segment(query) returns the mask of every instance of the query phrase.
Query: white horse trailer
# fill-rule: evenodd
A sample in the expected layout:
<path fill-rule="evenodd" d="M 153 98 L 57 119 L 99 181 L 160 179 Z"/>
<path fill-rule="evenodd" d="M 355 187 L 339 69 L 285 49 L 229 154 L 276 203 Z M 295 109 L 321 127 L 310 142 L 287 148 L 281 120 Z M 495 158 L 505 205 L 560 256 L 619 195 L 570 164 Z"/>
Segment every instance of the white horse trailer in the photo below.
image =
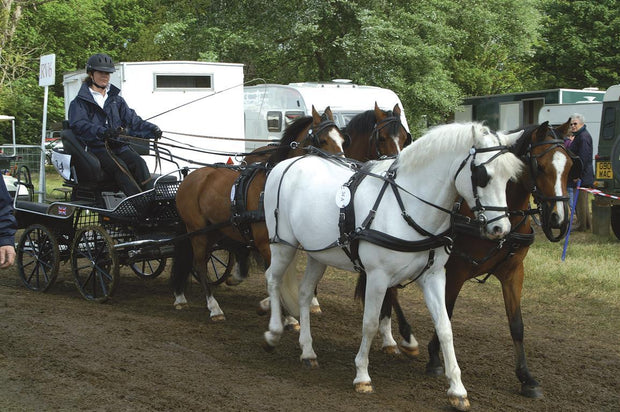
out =
<path fill-rule="evenodd" d="M 129 106 L 135 110 L 139 116 L 156 124 L 164 131 L 164 137 L 174 139 L 176 145 L 185 147 L 171 149 L 174 156 L 178 157 L 180 166 L 197 166 L 191 162 L 209 163 L 227 162 L 229 153 L 243 153 L 245 149 L 244 135 L 243 88 L 244 77 L 242 64 L 202 62 L 190 61 L 159 61 L 155 62 L 125 62 L 116 64 L 116 72 L 111 75 L 111 83 L 120 88 L 122 94 Z M 84 70 L 64 74 L 65 117 L 68 117 L 69 104 L 75 98 L 86 75 Z M 197 153 L 192 147 L 219 153 L 227 153 L 223 155 Z M 150 156 L 145 160 L 152 163 L 154 159 Z M 148 164 L 152 171 L 155 164 Z"/>
<path fill-rule="evenodd" d="M 280 139 L 285 128 L 298 117 L 311 115 L 313 105 L 318 112 L 322 113 L 329 106 L 334 114 L 335 122 L 340 128 L 345 127 L 354 116 L 362 112 L 374 109 L 375 101 L 382 110 L 392 110 L 397 103 L 402 110 L 401 120 L 405 128 L 409 131 L 402 104 L 398 97 L 392 90 L 371 86 L 357 85 L 345 80 L 335 80 L 327 83 L 291 83 L 287 85 L 269 84 L 244 87 L 245 132 L 246 140 L 246 150 L 250 151 L 266 144 L 265 140 L 276 141 Z"/>

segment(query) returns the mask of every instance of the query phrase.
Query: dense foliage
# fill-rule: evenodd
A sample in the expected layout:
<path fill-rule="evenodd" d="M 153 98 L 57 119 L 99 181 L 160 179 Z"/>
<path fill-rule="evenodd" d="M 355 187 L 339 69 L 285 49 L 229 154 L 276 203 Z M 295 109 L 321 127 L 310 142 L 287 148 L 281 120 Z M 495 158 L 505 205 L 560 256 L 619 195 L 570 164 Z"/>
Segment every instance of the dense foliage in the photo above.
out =
<path fill-rule="evenodd" d="M 583 1 L 575 0 L 421 0 L 417 1 L 327 0 L 275 0 L 271 2 L 247 0 L 4 0 L 0 17 L 0 113 L 16 115 L 22 143 L 39 140 L 43 90 L 38 85 L 39 55 L 56 53 L 56 85 L 51 88 L 48 116 L 50 123 L 61 121 L 64 116 L 62 93 L 62 73 L 82 69 L 88 56 L 97 52 L 107 52 L 117 61 L 166 60 L 198 60 L 244 63 L 246 80 L 261 78 L 268 82 L 325 81 L 335 78 L 348 78 L 359 84 L 368 84 L 391 88 L 400 96 L 413 128 L 444 120 L 465 95 L 481 95 L 548 88 L 597 86 L 604 89 L 619 81 L 620 0 Z M 5 131 L 0 124 L 0 135 L 5 139 Z"/>

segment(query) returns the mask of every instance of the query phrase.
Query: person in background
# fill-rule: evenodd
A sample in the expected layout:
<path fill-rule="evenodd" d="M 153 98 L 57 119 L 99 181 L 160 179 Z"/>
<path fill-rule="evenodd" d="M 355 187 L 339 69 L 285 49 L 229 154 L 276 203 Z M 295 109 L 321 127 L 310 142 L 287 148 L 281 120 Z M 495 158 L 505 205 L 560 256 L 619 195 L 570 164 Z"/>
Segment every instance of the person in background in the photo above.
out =
<path fill-rule="evenodd" d="M 13 213 L 13 201 L 7 189 L 3 178 L 0 175 L 0 269 L 8 268 L 14 264 L 16 255 L 15 248 L 15 234 L 17 227 L 16 219 Z"/>
<path fill-rule="evenodd" d="M 586 127 L 583 115 L 576 113 L 571 116 L 570 129 L 574 137 L 569 149 L 580 158 L 583 164 L 582 173 L 580 177 L 581 181 L 581 187 L 589 188 L 592 187 L 594 180 L 594 175 L 592 159 L 593 159 L 593 141 L 591 136 Z M 587 231 L 591 230 L 592 223 L 589 208 L 589 199 L 588 192 L 583 191 L 577 195 L 577 201 L 576 212 L 578 223 L 573 230 L 580 231 Z M 571 187 L 576 187 L 576 181 L 573 181 Z"/>
<path fill-rule="evenodd" d="M 134 195 L 150 187 L 151 177 L 145 161 L 120 135 L 125 135 L 158 140 L 163 135 L 159 127 L 139 117 L 120 95 L 120 89 L 110 83 L 110 76 L 116 69 L 110 56 L 101 53 L 91 56 L 86 63 L 87 76 L 76 97 L 69 105 L 69 126 L 86 148 L 98 158 L 104 171 L 112 176 L 126 195 Z M 110 150 L 106 150 L 106 141 Z"/>
<path fill-rule="evenodd" d="M 574 186 L 570 185 L 574 182 L 568 182 L 567 193 L 568 191 L 569 199 L 569 204 L 572 211 L 574 214 L 574 210 L 572 210 L 574 206 Z M 564 144 L 567 149 L 570 149 L 570 147 L 574 138 L 574 135 L 569 131 L 564 138 Z"/>

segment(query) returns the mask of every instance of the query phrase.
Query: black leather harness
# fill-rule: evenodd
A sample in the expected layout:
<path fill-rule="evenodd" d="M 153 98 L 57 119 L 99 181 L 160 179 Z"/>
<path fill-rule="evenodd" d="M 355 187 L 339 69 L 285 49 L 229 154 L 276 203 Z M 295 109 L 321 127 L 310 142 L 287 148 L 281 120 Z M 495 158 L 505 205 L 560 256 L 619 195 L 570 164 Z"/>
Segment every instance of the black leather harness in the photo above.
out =
<path fill-rule="evenodd" d="M 253 245 L 254 242 L 251 227 L 251 223 L 262 222 L 265 220 L 265 215 L 263 202 L 264 192 L 260 193 L 258 210 L 247 210 L 247 200 L 249 187 L 259 171 L 267 171 L 268 167 L 262 163 L 254 163 L 240 169 L 240 173 L 233 185 L 234 191 L 234 195 L 231 200 L 231 217 L 230 221 L 233 227 L 237 229 L 244 238 L 248 244 Z"/>

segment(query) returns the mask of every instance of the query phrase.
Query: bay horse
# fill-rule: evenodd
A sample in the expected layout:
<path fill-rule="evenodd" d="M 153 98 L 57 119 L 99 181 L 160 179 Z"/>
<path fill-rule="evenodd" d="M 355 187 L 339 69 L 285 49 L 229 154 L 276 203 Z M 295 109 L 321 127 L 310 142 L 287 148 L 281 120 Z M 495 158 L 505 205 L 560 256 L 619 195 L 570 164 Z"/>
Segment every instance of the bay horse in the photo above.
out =
<path fill-rule="evenodd" d="M 179 309 L 188 304 L 184 292 L 191 271 L 195 272 L 206 294 L 206 299 L 211 319 L 215 321 L 226 319 L 212 292 L 212 287 L 207 280 L 207 266 L 214 246 L 222 241 L 237 254 L 242 257 L 236 260 L 242 265 L 247 263 L 247 250 L 250 245 L 258 251 L 268 266 L 270 257 L 267 232 L 262 214 L 262 193 L 269 165 L 263 164 L 255 164 L 242 167 L 222 165 L 205 166 L 192 172 L 183 180 L 177 192 L 176 203 L 179 214 L 185 226 L 187 233 L 175 246 L 175 254 L 170 281 L 174 291 L 175 299 L 174 306 Z M 275 164 L 284 159 L 305 154 L 307 146 L 311 145 L 329 153 L 342 154 L 346 138 L 342 134 L 334 122 L 331 108 L 327 107 L 322 117 L 313 106 L 311 116 L 298 118 L 286 128 L 277 150 L 270 156 L 269 163 Z M 243 191 L 243 210 L 237 214 L 233 206 L 238 199 L 232 191 Z M 243 173 L 248 173 L 242 189 L 236 183 Z M 247 276 L 247 267 L 236 266 L 236 270 L 244 272 L 237 277 Z"/>
<path fill-rule="evenodd" d="M 452 253 L 446 264 L 446 281 L 445 296 L 448 315 L 452 317 L 456 300 L 465 281 L 485 275 L 484 281 L 492 274 L 501 282 L 507 318 L 516 356 L 516 374 L 521 384 L 520 393 L 526 397 L 537 398 L 542 396 L 540 384 L 530 373 L 527 365 L 524 344 L 524 329 L 521 311 L 521 296 L 524 277 L 524 260 L 534 239 L 530 216 L 540 212 L 543 231 L 549 240 L 557 242 L 566 234 L 569 218 L 567 181 L 580 175 L 581 164 L 578 157 L 566 150 L 563 143 L 563 137 L 569 130 L 569 121 L 556 128 L 550 127 L 548 123 L 525 128 L 523 136 L 510 148 L 511 152 L 526 163 L 526 172 L 515 182 L 508 182 L 506 193 L 512 231 L 503 241 L 493 241 L 480 237 L 475 228 L 462 224 L 458 230 Z M 395 347 L 396 343 L 391 335 L 390 315 L 393 307 L 398 319 L 399 330 L 404 340 L 398 344 L 405 354 L 415 357 L 418 353 L 418 344 L 411 332 L 411 327 L 405 318 L 398 302 L 396 288 L 387 292 L 381 315 L 381 331 L 384 347 Z M 439 339 L 436 332 L 428 345 L 429 359 L 426 370 L 429 375 L 441 375 L 442 369 L 439 353 Z M 360 276 L 356 290 L 356 297 L 363 297 L 365 280 Z M 459 213 L 465 216 L 473 216 L 468 204 L 462 203 Z M 531 197 L 539 208 L 531 210 L 530 203 Z"/>
<path fill-rule="evenodd" d="M 349 135 L 351 142 L 345 149 L 345 156 L 363 162 L 378 159 L 384 156 L 392 156 L 396 155 L 406 146 L 412 142 L 411 134 L 405 128 L 401 120 L 401 109 L 397 103 L 392 110 L 381 110 L 375 101 L 374 109 L 363 112 L 353 117 L 343 130 L 343 133 Z"/>
<path fill-rule="evenodd" d="M 264 335 L 264 349 L 273 350 L 283 333 L 281 298 L 292 315 L 299 313 L 301 360 L 310 366 L 318 365 L 310 331 L 310 304 L 316 286 L 328 265 L 349 271 L 364 270 L 368 275 L 363 318 L 362 339 L 355 361 L 357 373 L 353 382 L 356 392 L 373 392 L 368 369 L 368 353 L 379 324 L 379 311 L 387 289 L 402 283 L 415 281 L 422 290 L 441 342 L 449 384 L 448 395 L 452 406 L 462 410 L 470 409 L 467 392 L 460 379 L 460 371 L 454 351 L 451 326 L 445 306 L 445 275 L 444 266 L 447 261 L 452 204 L 458 193 L 474 206 L 474 212 L 489 239 L 499 239 L 509 232 L 510 226 L 506 211 L 505 189 L 507 181 L 519 173 L 522 163 L 505 149 L 523 133 L 506 135 L 493 133 L 480 123 L 439 125 L 402 150 L 397 158 L 371 162 L 355 173 L 347 162 L 316 156 L 284 160 L 274 167 L 267 178 L 265 189 L 265 217 L 270 238 L 271 262 L 266 272 L 271 308 L 269 328 Z M 282 287 L 296 282 L 298 278 L 287 270 L 297 251 L 302 245 L 308 256 L 305 274 L 298 288 Z"/>

